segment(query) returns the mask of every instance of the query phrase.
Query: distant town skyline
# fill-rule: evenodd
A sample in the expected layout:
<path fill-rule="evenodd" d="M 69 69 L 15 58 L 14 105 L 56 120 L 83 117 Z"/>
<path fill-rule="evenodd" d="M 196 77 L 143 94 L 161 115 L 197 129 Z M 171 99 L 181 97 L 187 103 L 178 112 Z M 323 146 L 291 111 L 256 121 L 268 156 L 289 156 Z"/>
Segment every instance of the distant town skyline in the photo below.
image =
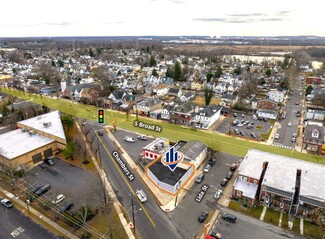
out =
<path fill-rule="evenodd" d="M 154 35 L 158 36 L 187 35 L 226 36 L 291 36 L 306 35 L 325 36 L 322 17 L 322 8 L 320 4 L 316 5 L 311 1 L 303 0 L 296 1 L 292 0 L 274 0 L 269 2 L 253 0 L 242 1 L 236 0 L 223 2 L 212 0 L 139 0 L 135 1 L 127 0 L 112 1 L 98 0 L 28 0 L 13 0 L 4 2 L 0 5 L 3 10 L 0 25 L 0 37 L 62 36 L 137 36 Z"/>

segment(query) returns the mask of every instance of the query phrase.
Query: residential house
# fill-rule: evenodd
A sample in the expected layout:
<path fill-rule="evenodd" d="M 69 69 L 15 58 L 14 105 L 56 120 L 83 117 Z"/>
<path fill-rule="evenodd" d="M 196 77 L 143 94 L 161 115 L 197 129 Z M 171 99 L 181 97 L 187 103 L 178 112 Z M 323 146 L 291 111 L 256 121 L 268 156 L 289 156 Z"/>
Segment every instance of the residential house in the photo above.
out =
<path fill-rule="evenodd" d="M 309 151 L 315 152 L 316 153 L 320 153 L 323 144 L 324 146 L 325 142 L 325 126 L 321 126 L 323 125 L 320 123 L 312 122 L 308 122 L 308 123 L 305 128 L 304 132 L 303 143 L 303 147 Z"/>
<path fill-rule="evenodd" d="M 156 86 L 152 88 L 152 91 L 158 96 L 163 96 L 167 94 L 169 89 L 167 85 L 160 83 L 162 84 L 159 84 Z"/>
<path fill-rule="evenodd" d="M 276 111 L 278 107 L 277 103 L 271 100 L 267 99 L 262 99 L 257 101 L 257 109 L 267 109 Z"/>
<path fill-rule="evenodd" d="M 193 81 L 191 84 L 191 90 L 197 90 L 199 91 L 204 89 L 206 84 L 205 82 L 197 81 Z"/>
<path fill-rule="evenodd" d="M 294 215 L 307 215 L 313 208 L 324 208 L 325 198 L 325 166 L 301 160 L 260 151 L 254 149 L 250 149 L 242 161 L 238 170 L 238 176 L 233 185 L 232 197 L 239 200 L 246 205 L 253 206 L 256 198 L 267 206 L 271 206 L 280 210 L 282 209 Z"/>
<path fill-rule="evenodd" d="M 309 76 L 308 78 L 307 76 L 306 83 L 308 85 L 319 85 L 323 82 L 322 81 L 321 77 L 313 77 Z"/>
<path fill-rule="evenodd" d="M 171 112 L 171 120 L 176 123 L 179 124 L 185 125 L 189 125 L 192 117 L 192 114 L 197 106 L 196 104 L 191 101 L 188 101 L 179 105 L 175 105 L 175 106 Z"/>
<path fill-rule="evenodd" d="M 184 141 L 180 141 L 175 145 L 175 149 L 179 152 L 183 153 L 185 162 L 188 162 L 194 165 L 196 169 L 199 167 L 206 158 L 208 153 L 208 147 L 204 144 L 198 141 L 190 141 L 186 142 Z"/>
<path fill-rule="evenodd" d="M 286 91 L 280 91 L 276 89 L 270 89 L 268 93 L 268 99 L 273 101 L 278 102 L 276 103 L 283 102 L 284 100 L 284 99 Z"/>
<path fill-rule="evenodd" d="M 257 112 L 256 111 L 258 117 L 261 118 L 265 118 L 275 120 L 277 119 L 277 115 L 278 115 L 277 111 L 266 109 L 258 109 Z"/>
<path fill-rule="evenodd" d="M 227 89 L 226 87 L 226 83 L 221 83 L 217 84 L 217 85 L 214 89 L 215 92 L 219 94 L 223 94 L 225 93 Z"/>
<path fill-rule="evenodd" d="M 101 85 L 97 84 L 81 84 L 77 85 L 73 85 L 67 86 L 63 93 L 63 97 L 64 97 L 76 100 L 80 100 L 82 96 L 82 91 L 85 89 L 95 89 L 99 90 L 101 89 Z"/>
<path fill-rule="evenodd" d="M 194 117 L 192 117 L 191 124 L 193 124 L 195 127 L 200 128 L 207 129 L 220 118 L 221 106 L 213 105 L 208 105 L 203 108 L 202 108 L 197 112 L 194 115 Z"/>
<path fill-rule="evenodd" d="M 221 97 L 221 102 L 220 104 L 224 106 L 232 106 L 237 103 L 238 99 L 238 96 L 236 95 L 227 94 L 223 94 Z"/>
<path fill-rule="evenodd" d="M 134 112 L 138 112 L 139 113 L 137 114 L 150 116 L 150 113 L 155 111 L 158 110 L 162 110 L 163 108 L 163 103 L 160 99 L 154 98 L 147 98 L 133 105 L 133 108 Z"/>
<path fill-rule="evenodd" d="M 173 96 L 179 98 L 182 94 L 182 92 L 181 88 L 170 88 L 168 92 L 168 96 Z"/>
<path fill-rule="evenodd" d="M 194 98 L 195 94 L 193 92 L 189 92 L 189 91 L 185 93 L 180 97 L 180 101 L 182 102 L 189 101 Z"/>
<path fill-rule="evenodd" d="M 320 121 L 324 121 L 325 119 L 325 110 L 320 110 L 309 108 L 307 108 L 305 115 L 305 119 L 309 120 Z"/>
<path fill-rule="evenodd" d="M 174 107 L 168 106 L 166 107 L 162 110 L 160 114 L 160 118 L 164 120 L 170 120 L 171 118 L 171 111 L 173 108 Z"/>

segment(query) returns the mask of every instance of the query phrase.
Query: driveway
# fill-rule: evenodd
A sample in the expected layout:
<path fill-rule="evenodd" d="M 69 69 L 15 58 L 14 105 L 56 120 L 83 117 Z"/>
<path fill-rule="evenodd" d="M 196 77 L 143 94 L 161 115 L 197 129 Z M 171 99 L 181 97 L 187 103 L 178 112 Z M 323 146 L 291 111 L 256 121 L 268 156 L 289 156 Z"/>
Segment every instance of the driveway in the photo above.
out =
<path fill-rule="evenodd" d="M 51 189 L 41 197 L 46 198 L 52 201 L 58 194 L 62 194 L 66 197 L 60 205 L 64 202 L 70 202 L 74 203 L 74 210 L 79 208 L 87 203 L 94 208 L 100 205 L 100 201 L 101 185 L 98 175 L 94 173 L 81 169 L 66 162 L 57 158 L 54 159 L 55 164 L 53 166 L 49 166 L 44 163 L 36 167 L 26 173 L 26 180 L 29 185 L 34 185 L 40 183 L 47 184 L 51 184 Z"/>
<path fill-rule="evenodd" d="M 205 176 L 203 182 L 199 184 L 195 183 L 174 211 L 169 213 L 168 215 L 180 231 L 184 238 L 192 238 L 200 229 L 203 225 L 203 223 L 198 222 L 198 217 L 202 211 L 208 211 L 208 212 L 217 207 L 217 202 L 215 198 L 214 200 L 214 195 L 217 189 L 221 189 L 225 192 L 225 188 L 220 185 L 221 180 L 223 179 L 229 170 L 229 166 L 240 159 L 239 157 L 223 153 L 219 153 L 216 163 Z M 202 191 L 202 186 L 207 184 L 208 189 L 205 193 L 201 202 L 196 201 L 196 198 L 199 192 Z M 201 167 L 201 170 L 207 163 L 206 161 Z M 231 187 L 229 183 L 226 188 Z"/>

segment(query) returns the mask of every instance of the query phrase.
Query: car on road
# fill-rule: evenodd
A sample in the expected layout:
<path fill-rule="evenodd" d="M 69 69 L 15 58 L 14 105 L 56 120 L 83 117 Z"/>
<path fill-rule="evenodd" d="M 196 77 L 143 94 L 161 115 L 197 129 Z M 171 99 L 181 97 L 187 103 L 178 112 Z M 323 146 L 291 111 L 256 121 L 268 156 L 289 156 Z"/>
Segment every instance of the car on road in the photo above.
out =
<path fill-rule="evenodd" d="M 241 114 L 241 117 L 244 118 L 246 116 L 243 114 Z"/>
<path fill-rule="evenodd" d="M 209 158 L 208 163 L 211 167 L 215 165 L 216 161 L 216 159 L 210 159 Z"/>
<path fill-rule="evenodd" d="M 244 124 L 241 123 L 237 124 L 237 127 L 242 127 L 243 125 Z"/>
<path fill-rule="evenodd" d="M 300 105 L 299 104 L 298 100 L 297 102 L 295 102 L 296 105 Z"/>
<path fill-rule="evenodd" d="M 232 178 L 233 174 L 233 172 L 229 171 L 226 176 L 226 179 L 230 180 Z"/>
<path fill-rule="evenodd" d="M 297 133 L 293 133 L 292 137 L 297 137 Z"/>
<path fill-rule="evenodd" d="M 300 111 L 297 111 L 296 113 L 296 117 L 300 117 L 301 114 Z"/>
<path fill-rule="evenodd" d="M 215 200 L 216 199 L 220 199 L 221 195 L 222 195 L 223 191 L 219 189 L 219 191 L 218 189 L 214 195 Z"/>
<path fill-rule="evenodd" d="M 235 216 L 231 214 L 225 213 L 227 214 L 223 214 L 222 219 L 232 223 L 235 223 L 236 221 L 236 216 Z"/>
<path fill-rule="evenodd" d="M 292 137 L 291 141 L 294 142 L 296 141 L 296 137 Z"/>
<path fill-rule="evenodd" d="M 13 206 L 13 204 L 10 200 L 6 199 L 2 199 L 1 202 L 2 205 L 8 208 L 14 207 Z"/>
<path fill-rule="evenodd" d="M 237 113 L 233 113 L 233 117 L 237 117 Z"/>
<path fill-rule="evenodd" d="M 63 194 L 59 194 L 52 202 L 53 204 L 57 204 L 61 202 L 65 199 L 65 196 Z"/>
<path fill-rule="evenodd" d="M 276 133 L 274 137 L 274 139 L 279 139 L 280 137 L 279 133 Z"/>
<path fill-rule="evenodd" d="M 47 184 L 44 185 L 37 190 L 35 192 L 36 195 L 39 196 L 40 196 L 48 191 L 51 187 L 51 185 Z"/>
<path fill-rule="evenodd" d="M 290 122 L 288 122 L 288 127 L 291 127 L 292 125 L 292 123 Z"/>
<path fill-rule="evenodd" d="M 208 173 L 211 168 L 211 165 L 209 164 L 207 164 L 204 168 L 203 172 Z"/>
<path fill-rule="evenodd" d="M 130 136 L 127 136 L 123 139 L 127 142 L 131 142 L 134 143 L 135 141 L 135 139 L 134 138 Z"/>
<path fill-rule="evenodd" d="M 241 136 L 245 136 L 245 134 L 241 129 L 240 134 Z"/>
<path fill-rule="evenodd" d="M 101 136 L 105 135 L 104 134 L 102 131 L 98 131 L 98 135 Z"/>
<path fill-rule="evenodd" d="M 256 134 L 255 133 L 251 133 L 250 136 L 255 139 L 257 138 Z"/>
<path fill-rule="evenodd" d="M 250 129 L 255 127 L 250 123 L 248 124 L 247 125 L 247 129 Z"/>
<path fill-rule="evenodd" d="M 220 184 L 222 186 L 226 186 L 228 182 L 228 179 L 224 178 L 223 178 Z"/>
<path fill-rule="evenodd" d="M 68 211 L 72 208 L 74 204 L 72 203 L 67 203 L 61 207 L 60 210 L 62 212 Z"/>
<path fill-rule="evenodd" d="M 50 166 L 53 166 L 54 164 L 54 162 L 52 158 L 48 158 L 43 161 Z"/>
<path fill-rule="evenodd" d="M 140 135 L 136 137 L 140 140 L 147 141 L 148 139 L 146 135 Z"/>
<path fill-rule="evenodd" d="M 204 174 L 201 174 L 197 177 L 196 182 L 197 183 L 201 183 L 204 179 Z"/>
<path fill-rule="evenodd" d="M 230 169 L 231 171 L 235 171 L 237 169 L 238 165 L 235 163 L 234 163 L 230 165 Z"/>
<path fill-rule="evenodd" d="M 136 194 L 138 198 L 142 203 L 147 201 L 147 197 L 143 190 L 142 189 L 140 190 L 137 189 L 136 192 Z"/>
<path fill-rule="evenodd" d="M 199 222 L 203 222 L 207 219 L 208 215 L 208 212 L 205 211 L 201 212 L 201 213 L 198 219 Z"/>

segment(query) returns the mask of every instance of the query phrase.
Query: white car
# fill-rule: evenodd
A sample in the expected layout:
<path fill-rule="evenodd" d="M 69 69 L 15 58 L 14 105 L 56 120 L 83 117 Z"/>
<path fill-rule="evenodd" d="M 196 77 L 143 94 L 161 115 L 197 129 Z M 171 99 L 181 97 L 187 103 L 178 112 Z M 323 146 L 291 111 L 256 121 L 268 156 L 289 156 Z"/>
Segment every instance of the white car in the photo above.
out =
<path fill-rule="evenodd" d="M 125 141 L 134 143 L 135 141 L 135 139 L 134 138 L 130 136 L 126 136 L 124 139 Z"/>
<path fill-rule="evenodd" d="M 211 168 L 211 165 L 209 164 L 207 164 L 204 169 L 203 171 L 206 173 L 208 173 Z"/>
<path fill-rule="evenodd" d="M 7 199 L 2 199 L 1 202 L 1 204 L 8 208 L 14 207 L 13 206 L 12 202 Z"/>
<path fill-rule="evenodd" d="M 145 193 L 144 193 L 142 189 L 140 190 L 136 190 L 136 194 L 139 199 L 142 203 L 146 201 L 147 201 L 147 197 Z"/>
<path fill-rule="evenodd" d="M 292 125 L 292 123 L 290 121 L 288 124 L 288 127 L 291 127 Z"/>
<path fill-rule="evenodd" d="M 215 200 L 216 199 L 220 199 L 221 196 L 223 192 L 222 190 L 217 190 L 217 191 L 214 195 Z"/>
<path fill-rule="evenodd" d="M 281 136 L 277 133 L 278 134 L 275 134 L 274 138 L 277 139 L 281 138 L 279 137 Z"/>
<path fill-rule="evenodd" d="M 65 199 L 65 196 L 62 194 L 61 194 L 57 196 L 55 200 L 52 201 L 53 204 L 57 204 L 61 202 Z"/>
<path fill-rule="evenodd" d="M 293 136 L 291 141 L 294 142 L 296 141 L 296 138 L 294 137 Z"/>

